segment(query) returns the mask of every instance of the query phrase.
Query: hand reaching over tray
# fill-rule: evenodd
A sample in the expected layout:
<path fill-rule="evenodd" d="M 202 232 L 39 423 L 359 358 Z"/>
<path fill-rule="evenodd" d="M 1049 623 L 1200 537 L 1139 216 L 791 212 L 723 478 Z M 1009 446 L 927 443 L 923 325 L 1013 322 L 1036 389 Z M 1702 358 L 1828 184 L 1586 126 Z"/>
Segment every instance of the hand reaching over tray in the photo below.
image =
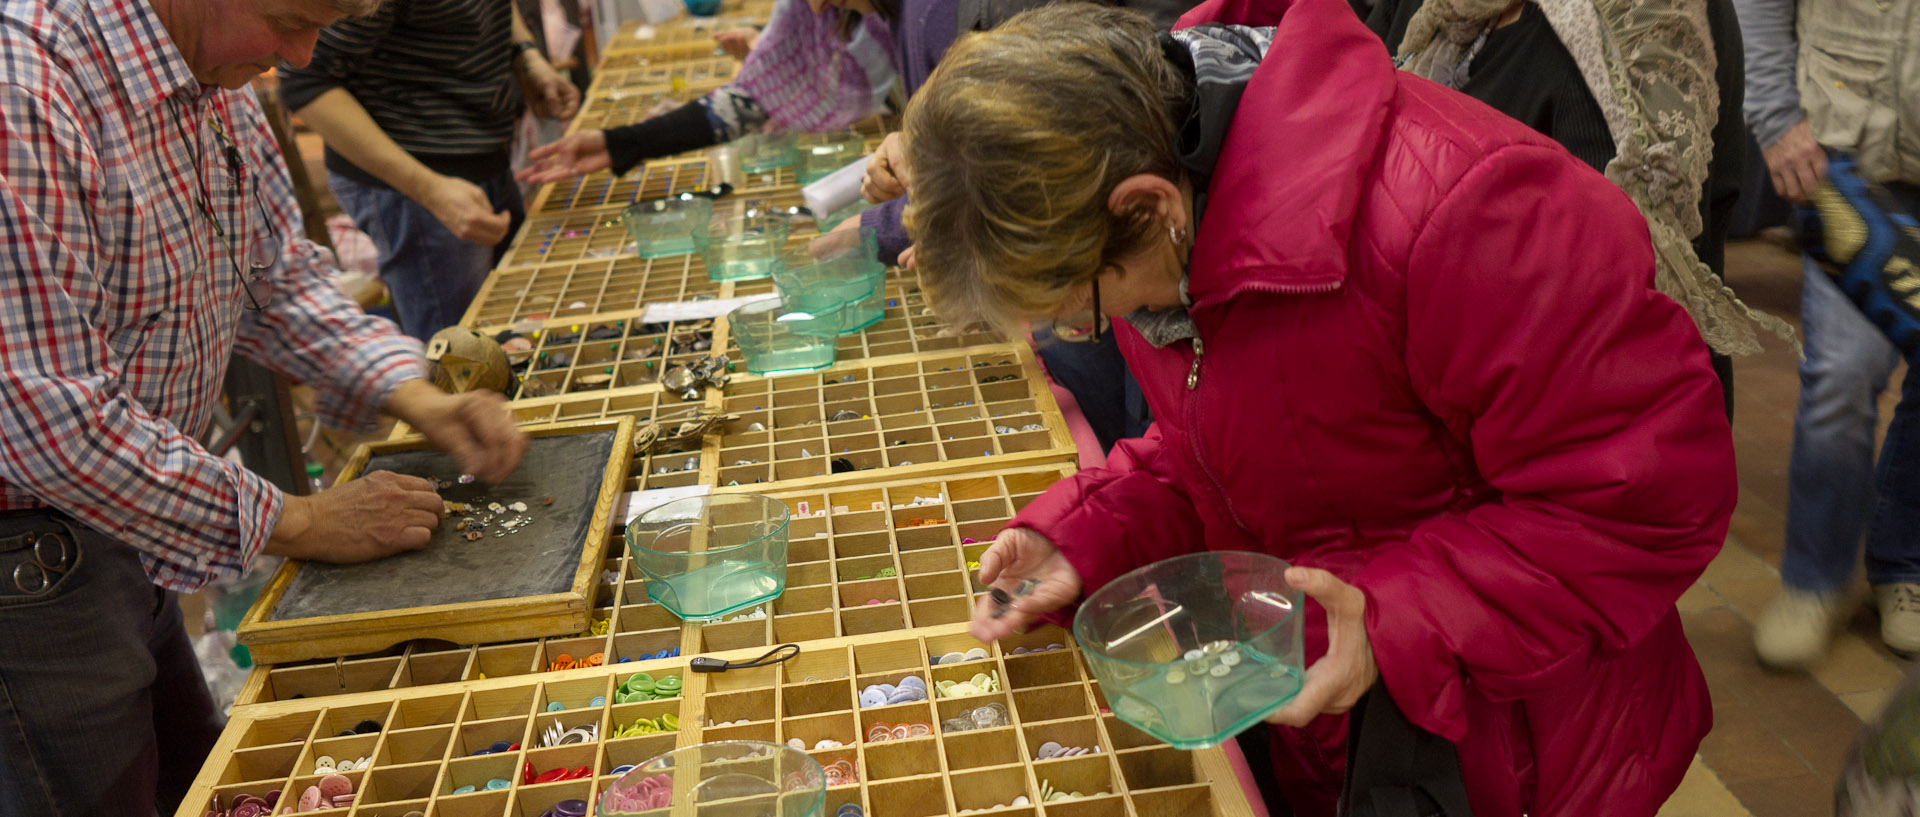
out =
<path fill-rule="evenodd" d="M 443 516 L 445 506 L 430 480 L 379 470 L 308 497 L 289 496 L 265 548 L 266 552 L 291 558 L 334 563 L 363 562 L 426 546 Z"/>
<path fill-rule="evenodd" d="M 402 384 L 388 400 L 385 407 L 388 413 L 412 425 L 434 446 L 453 455 L 464 471 L 490 484 L 499 484 L 515 471 L 528 447 L 528 438 L 515 424 L 500 394 L 489 392 L 467 392 L 451 396 L 424 380 L 413 380 Z"/>

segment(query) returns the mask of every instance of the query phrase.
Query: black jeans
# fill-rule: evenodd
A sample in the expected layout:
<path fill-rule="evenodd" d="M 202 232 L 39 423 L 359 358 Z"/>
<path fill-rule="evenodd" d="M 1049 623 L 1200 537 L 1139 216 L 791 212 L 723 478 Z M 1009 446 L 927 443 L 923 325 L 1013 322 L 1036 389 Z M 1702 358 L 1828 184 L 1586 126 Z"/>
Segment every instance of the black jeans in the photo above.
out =
<path fill-rule="evenodd" d="M 150 583 L 135 549 L 50 512 L 0 513 L 0 543 L 25 534 L 51 533 L 65 538 L 71 549 L 62 570 L 43 571 L 50 580 L 43 591 L 28 594 L 15 579 L 17 566 L 35 561 L 33 547 L 0 548 L 0 805 L 0 812 L 45 817 L 133 817 L 173 813 L 224 728 L 183 626 L 181 612 L 172 593 Z M 25 589 L 38 589 L 36 565 L 25 570 Z"/>

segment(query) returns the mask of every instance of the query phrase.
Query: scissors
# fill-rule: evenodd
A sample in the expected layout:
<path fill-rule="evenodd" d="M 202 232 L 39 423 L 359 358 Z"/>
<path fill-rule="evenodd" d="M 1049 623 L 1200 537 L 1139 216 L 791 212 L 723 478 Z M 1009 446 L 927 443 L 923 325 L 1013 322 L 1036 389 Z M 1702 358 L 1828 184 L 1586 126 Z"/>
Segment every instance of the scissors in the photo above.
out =
<path fill-rule="evenodd" d="M 18 590 L 29 595 L 38 595 L 50 588 L 58 576 L 63 576 L 71 566 L 72 551 L 68 539 L 56 533 L 35 534 L 29 550 L 31 560 L 18 563 L 12 571 L 13 582 Z"/>

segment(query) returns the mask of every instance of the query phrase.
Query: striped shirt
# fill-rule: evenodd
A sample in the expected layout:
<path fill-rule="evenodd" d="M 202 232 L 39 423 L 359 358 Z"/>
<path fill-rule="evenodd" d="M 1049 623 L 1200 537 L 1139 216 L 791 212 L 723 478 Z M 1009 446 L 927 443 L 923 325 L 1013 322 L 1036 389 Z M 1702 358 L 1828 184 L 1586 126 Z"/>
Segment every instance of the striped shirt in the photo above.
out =
<path fill-rule="evenodd" d="M 202 87 L 146 0 L 0 0 L 0 511 L 51 507 L 140 550 L 148 574 L 162 586 L 192 590 L 214 577 L 236 577 L 261 549 L 283 509 L 283 494 L 258 476 L 207 452 L 194 440 L 207 427 L 231 353 L 237 350 L 317 387 L 323 419 L 347 427 L 371 428 L 381 404 L 402 381 L 426 374 L 420 346 L 383 320 L 366 316 L 332 284 L 326 252 L 306 241 L 285 167 L 252 92 Z M 269 264 L 253 293 L 268 309 L 253 313 L 234 265 Z M 230 161 L 221 136 L 237 148 Z"/>
<path fill-rule="evenodd" d="M 279 66 L 280 92 L 288 110 L 298 110 L 333 87 L 348 90 L 392 141 L 435 171 L 479 182 L 505 171 L 515 123 L 525 103 L 513 74 L 512 5 L 506 0 L 387 0 L 373 16 L 342 21 L 322 30 L 311 63 L 305 67 Z M 328 167 L 367 183 L 385 184 L 349 164 L 329 150 Z"/>

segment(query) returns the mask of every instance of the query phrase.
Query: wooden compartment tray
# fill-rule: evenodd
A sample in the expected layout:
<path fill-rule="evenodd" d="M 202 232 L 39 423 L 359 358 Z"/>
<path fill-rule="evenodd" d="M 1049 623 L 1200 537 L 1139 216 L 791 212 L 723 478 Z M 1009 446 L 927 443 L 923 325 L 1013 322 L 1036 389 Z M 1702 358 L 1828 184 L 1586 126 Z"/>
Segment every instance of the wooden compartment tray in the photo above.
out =
<path fill-rule="evenodd" d="M 869 817 L 935 817 L 986 808 L 1006 817 L 1249 817 L 1254 814 L 1221 749 L 1182 752 L 1158 743 L 1109 714 L 1103 694 L 1065 632 L 1051 626 L 991 645 L 985 660 L 935 665 L 935 658 L 979 646 L 957 625 L 908 633 L 882 633 L 808 643 L 797 657 L 778 665 L 710 674 L 691 673 L 684 659 L 665 659 L 558 672 L 255 706 L 236 711 L 178 814 L 193 817 L 242 795 L 279 790 L 292 796 L 317 781 L 315 758 L 369 758 L 369 768 L 346 773 L 358 793 L 352 807 L 313 813 L 334 817 L 397 817 L 413 810 L 435 817 L 535 817 L 564 799 L 594 800 L 618 778 L 612 770 L 679 748 L 719 739 L 798 740 L 824 765 L 845 760 L 857 770 L 857 779 L 828 788 L 824 815 L 856 802 Z M 990 672 L 999 675 L 1002 692 L 863 709 L 856 699 L 864 686 L 915 676 L 929 683 Z M 615 703 L 618 685 L 637 672 L 682 678 L 681 696 L 641 703 Z M 991 702 L 1007 708 L 1008 726 L 948 732 L 942 721 Z M 542 734 L 550 725 L 598 727 L 602 740 L 542 749 Z M 874 723 L 924 723 L 931 731 L 926 737 L 868 741 Z M 676 731 L 617 738 L 606 737 L 640 719 L 655 720 L 668 713 L 679 719 Z M 539 771 L 588 767 L 588 778 L 534 785 L 521 782 L 527 765 Z M 1047 741 L 1098 750 L 1072 758 L 1038 759 L 1038 748 Z M 337 738 L 339 732 L 367 719 L 381 726 L 378 732 Z M 471 753 L 501 741 L 520 744 L 514 751 L 477 756 Z M 1042 803 L 1042 786 L 1086 796 Z M 728 660 L 747 661 L 765 651 L 757 648 L 721 653 Z M 505 789 L 484 790 L 493 777 L 511 781 Z M 454 795 L 466 784 L 481 790 Z"/>
<path fill-rule="evenodd" d="M 315 566 L 292 560 L 278 569 L 237 628 L 237 640 L 248 646 L 256 662 L 271 663 L 371 652 L 419 638 L 480 642 L 578 632 L 586 627 L 615 517 L 624 509 L 625 477 L 631 458 L 634 423 L 627 417 L 531 428 L 529 459 L 500 490 L 512 493 L 486 495 L 504 503 L 518 499 L 536 507 L 538 492 L 559 498 L 550 514 L 534 507 L 529 527 L 518 533 L 490 533 L 479 543 L 462 542 L 451 518 L 435 534 L 449 543 L 381 561 L 385 568 Z M 500 536 L 541 537 L 536 547 L 555 556 L 551 572 L 527 571 L 525 562 L 479 560 L 470 551 Z M 429 447 L 416 438 L 360 445 L 350 457 L 339 478 L 343 483 L 361 475 L 376 453 L 400 458 Z M 410 598 L 425 589 L 403 583 L 429 576 L 436 596 L 408 606 L 391 606 L 395 594 Z M 479 489 L 451 486 L 442 493 L 460 498 Z M 547 473 L 570 468 L 572 480 Z M 516 539 L 512 546 L 526 552 L 528 539 Z M 541 450 L 555 451 L 549 461 L 539 461 Z M 409 573 L 393 572 L 402 559 Z"/>
<path fill-rule="evenodd" d="M 606 623 L 606 635 L 577 635 L 473 646 L 421 643 L 392 654 L 334 661 L 256 668 L 238 695 L 240 705 L 308 698 L 545 672 L 560 655 L 575 659 L 598 653 L 610 664 L 678 647 L 684 655 L 965 623 L 982 588 L 971 568 L 1002 526 L 1051 484 L 1073 473 L 1070 465 L 1052 464 L 936 479 L 905 480 L 810 490 L 764 490 L 795 513 L 790 530 L 788 587 L 781 597 L 755 610 L 708 624 L 684 624 L 650 599 L 620 539 L 603 564 L 591 620 Z M 938 502 L 913 505 L 921 497 Z"/>

